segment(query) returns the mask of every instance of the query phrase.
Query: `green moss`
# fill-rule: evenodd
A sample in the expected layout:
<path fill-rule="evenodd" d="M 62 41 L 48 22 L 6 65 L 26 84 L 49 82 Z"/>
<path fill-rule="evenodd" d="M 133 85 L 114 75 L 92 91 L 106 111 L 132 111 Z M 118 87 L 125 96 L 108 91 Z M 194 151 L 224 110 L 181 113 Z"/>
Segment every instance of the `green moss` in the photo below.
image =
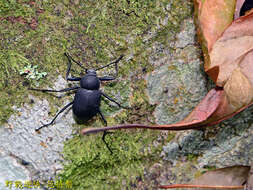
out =
<path fill-rule="evenodd" d="M 101 135 L 93 136 L 95 135 L 82 137 L 77 136 L 66 144 L 64 154 L 71 163 L 66 166 L 63 175 L 61 176 L 63 180 L 71 180 L 73 183 L 73 189 L 118 189 L 123 186 L 123 181 L 130 189 L 129 185 L 131 181 L 135 181 L 135 177 L 141 174 L 145 166 L 156 159 L 156 157 L 158 150 L 151 149 L 148 147 L 143 147 L 143 144 L 151 144 L 157 138 L 153 135 L 150 139 L 150 133 L 126 133 L 123 135 L 119 131 L 106 136 L 106 140 L 113 151 L 113 154 L 110 153 L 103 142 L 102 143 Z"/>
<path fill-rule="evenodd" d="M 129 98 L 131 91 L 130 86 L 130 82 L 125 80 L 121 80 L 123 81 L 112 82 L 107 84 L 106 83 L 103 90 L 104 94 L 105 92 L 108 96 L 116 98 L 121 105 L 127 107 L 129 106 Z M 101 107 L 101 111 L 103 112 L 105 116 L 111 116 L 121 109 L 115 104 L 110 102 L 108 99 L 104 98 L 103 97 L 103 102 Z"/>
<path fill-rule="evenodd" d="M 3 51 L 4 50 L 0 51 L 0 89 L 1 93 L 0 98 L 0 124 L 4 123 L 9 117 L 13 112 L 12 108 L 11 107 L 12 105 L 21 106 L 21 105 L 25 100 L 25 98 L 24 98 L 27 94 L 24 87 L 23 86 L 23 82 L 25 82 L 19 74 L 19 72 L 20 68 L 29 63 L 27 59 L 21 54 L 18 53 L 13 50 Z"/>
<path fill-rule="evenodd" d="M 194 175 L 194 177 L 195 179 L 201 176 L 207 172 L 210 171 L 214 171 L 212 170 L 218 169 L 214 166 L 205 166 L 205 169 L 201 169 L 197 171 Z"/>
<path fill-rule="evenodd" d="M 175 133 L 171 132 L 170 131 L 167 137 L 167 141 L 169 142 L 175 137 Z"/>
<path fill-rule="evenodd" d="M 102 89 L 113 98 L 117 99 L 123 106 L 131 106 L 131 110 L 123 110 L 108 102 L 103 102 L 101 108 L 109 124 L 114 125 L 122 123 L 147 123 L 153 121 L 154 106 L 150 106 L 145 93 L 146 85 L 144 79 L 145 74 L 153 70 L 153 66 L 149 59 L 154 43 L 160 43 L 167 47 L 173 41 L 180 28 L 181 21 L 192 14 L 191 1 L 177 0 L 164 0 L 160 1 L 146 0 L 116 0 L 80 1 L 58 0 L 36 1 L 34 5 L 30 5 L 27 1 L 9 1 L 3 0 L 0 4 L 1 9 L 0 14 L 1 19 L 0 32 L 1 41 L 0 62 L 0 86 L 1 90 L 0 99 L 0 108 L 1 122 L 6 121 L 13 112 L 12 105 L 20 106 L 26 102 L 29 93 L 48 99 L 50 103 L 52 115 L 57 111 L 55 104 L 61 106 L 63 101 L 42 93 L 28 91 L 24 78 L 19 75 L 18 70 L 24 67 L 27 63 L 38 66 L 38 72 L 48 72 L 47 77 L 40 80 L 40 88 L 49 88 L 59 75 L 65 75 L 68 60 L 62 54 L 67 51 L 77 60 L 83 63 L 85 67 L 96 68 L 116 59 L 120 54 L 125 54 L 124 58 L 119 64 L 119 77 L 115 82 L 102 84 Z M 74 189 L 118 189 L 122 186 L 129 187 L 130 182 L 135 182 L 135 177 L 143 175 L 143 169 L 159 159 L 160 146 L 154 148 L 152 144 L 159 134 L 158 132 L 144 131 L 132 131 L 127 133 L 119 132 L 108 135 L 106 139 L 113 150 L 113 155 L 108 151 L 102 141 L 100 135 L 94 136 L 76 137 L 66 143 L 64 151 L 65 160 L 69 161 L 60 177 L 73 181 Z M 103 126 L 99 117 L 95 117 L 86 125 L 93 126 Z M 84 72 L 77 65 L 73 64 L 72 74 L 77 76 Z M 8 21 L 7 16 L 23 17 L 27 23 L 18 22 L 18 20 Z M 115 73 L 112 67 L 99 72 L 100 75 Z M 32 30 L 29 24 L 34 17 L 39 26 Z M 28 86 L 34 85 L 31 81 Z"/>
<path fill-rule="evenodd" d="M 35 10 L 33 9 L 28 5 L 29 1 L 30 0 L 23 0 L 18 2 L 15 0 L 1 0 L 0 3 L 0 8 L 1 6 L 0 13 L 0 17 L 6 17 L 10 16 L 19 17 L 19 16 L 24 17 L 31 17 L 35 15 Z"/>
<path fill-rule="evenodd" d="M 187 160 L 192 162 L 197 161 L 198 157 L 198 155 L 190 154 L 187 155 Z"/>

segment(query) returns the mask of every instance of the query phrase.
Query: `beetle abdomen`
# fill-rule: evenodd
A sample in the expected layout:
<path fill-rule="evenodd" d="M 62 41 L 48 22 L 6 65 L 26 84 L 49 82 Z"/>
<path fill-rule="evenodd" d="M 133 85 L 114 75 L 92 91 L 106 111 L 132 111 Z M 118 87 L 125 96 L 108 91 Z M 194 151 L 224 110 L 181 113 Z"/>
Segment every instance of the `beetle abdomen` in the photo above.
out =
<path fill-rule="evenodd" d="M 72 107 L 73 112 L 76 117 L 81 120 L 86 121 L 90 119 L 94 116 L 99 112 L 101 93 L 99 90 L 89 90 L 81 88 L 76 92 L 74 99 L 74 103 Z"/>

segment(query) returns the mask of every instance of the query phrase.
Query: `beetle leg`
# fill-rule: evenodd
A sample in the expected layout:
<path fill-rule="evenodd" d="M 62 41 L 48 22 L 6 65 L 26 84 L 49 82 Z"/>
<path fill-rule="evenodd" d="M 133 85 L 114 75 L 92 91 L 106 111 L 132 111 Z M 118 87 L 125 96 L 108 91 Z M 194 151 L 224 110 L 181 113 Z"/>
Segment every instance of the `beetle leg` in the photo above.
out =
<path fill-rule="evenodd" d="M 129 109 L 131 108 L 127 107 L 121 105 L 113 99 L 104 93 L 102 91 L 101 93 L 104 97 L 118 105 L 120 107 L 125 109 Z"/>
<path fill-rule="evenodd" d="M 109 81 L 117 79 L 115 78 L 117 77 L 108 76 L 104 76 L 102 77 L 98 77 L 100 81 Z"/>
<path fill-rule="evenodd" d="M 100 109 L 99 110 L 98 112 L 105 124 L 105 126 L 107 126 L 107 122 Z"/>
<path fill-rule="evenodd" d="M 28 90 L 32 90 L 46 92 L 67 92 L 73 90 L 75 90 L 81 87 L 77 86 L 74 86 L 76 87 L 64 88 L 66 89 L 57 90 L 43 89 L 37 89 L 31 88 Z"/>
<path fill-rule="evenodd" d="M 71 81 L 80 81 L 81 79 L 81 77 L 69 77 L 69 75 L 72 63 L 71 64 L 71 60 L 72 60 L 76 63 L 81 67 L 83 68 L 83 66 L 78 62 L 74 60 L 71 56 L 66 53 L 63 54 L 68 58 L 68 66 L 66 74 L 66 80 Z M 84 68 L 85 70 L 87 69 L 85 68 Z"/>
<path fill-rule="evenodd" d="M 39 131 L 41 129 L 45 127 L 49 127 L 47 126 L 52 125 L 55 120 L 58 116 L 60 114 L 66 109 L 74 103 L 74 101 L 73 101 L 69 103 L 62 108 L 56 115 L 51 122 L 40 127 L 36 129 L 35 130 L 35 131 Z"/>
<path fill-rule="evenodd" d="M 105 140 L 105 138 L 108 133 L 109 132 L 104 131 L 102 138 L 102 139 L 105 144 L 107 148 L 110 152 L 112 154 L 113 153 L 108 144 Z M 99 110 L 98 112 L 105 124 L 105 126 L 107 126 L 107 122 L 102 113 L 100 109 Z"/>
<path fill-rule="evenodd" d="M 105 130 L 102 137 L 102 139 L 105 144 L 107 148 L 110 152 L 112 155 L 113 153 L 108 144 L 105 140 L 105 136 L 108 134 Z"/>

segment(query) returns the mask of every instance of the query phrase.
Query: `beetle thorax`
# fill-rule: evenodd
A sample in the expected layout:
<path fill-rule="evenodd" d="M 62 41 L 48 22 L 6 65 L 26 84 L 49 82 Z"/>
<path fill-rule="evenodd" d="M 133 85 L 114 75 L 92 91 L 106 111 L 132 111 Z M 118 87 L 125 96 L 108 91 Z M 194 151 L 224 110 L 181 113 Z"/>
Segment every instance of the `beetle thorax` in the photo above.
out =
<path fill-rule="evenodd" d="M 100 82 L 97 76 L 95 71 L 93 70 L 92 69 L 90 73 L 89 71 L 91 70 L 88 70 L 86 75 L 85 76 L 81 78 L 80 84 L 81 88 L 87 89 L 90 90 L 98 90 L 100 87 Z"/>

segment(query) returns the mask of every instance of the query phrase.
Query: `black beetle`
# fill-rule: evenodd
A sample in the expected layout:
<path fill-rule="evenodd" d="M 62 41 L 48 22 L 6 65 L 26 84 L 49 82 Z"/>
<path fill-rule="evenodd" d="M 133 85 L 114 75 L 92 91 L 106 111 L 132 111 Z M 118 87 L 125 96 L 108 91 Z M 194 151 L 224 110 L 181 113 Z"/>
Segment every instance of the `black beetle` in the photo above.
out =
<path fill-rule="evenodd" d="M 76 86 L 60 90 L 38 89 L 31 88 L 30 90 L 33 90 L 45 92 L 66 92 L 76 90 L 75 96 L 73 101 L 64 106 L 55 116 L 50 123 L 44 125 L 34 130 L 38 131 L 43 128 L 53 124 L 53 123 L 60 113 L 61 113 L 66 109 L 72 105 L 73 113 L 77 121 L 82 122 L 88 121 L 90 119 L 98 113 L 101 117 L 106 126 L 107 122 L 100 110 L 101 95 L 109 100 L 117 104 L 119 107 L 126 108 L 122 106 L 117 102 L 101 91 L 99 90 L 100 86 L 100 81 L 108 81 L 115 80 L 118 74 L 118 67 L 117 63 L 123 58 L 122 54 L 117 60 L 99 68 L 95 69 L 88 69 L 83 67 L 80 63 L 76 61 L 69 55 L 66 53 L 64 54 L 68 59 L 68 66 L 66 74 L 66 81 L 80 81 L 80 86 Z M 76 63 L 86 71 L 86 74 L 82 77 L 69 77 L 71 66 L 71 60 Z M 107 67 L 115 63 L 116 76 L 109 76 L 97 77 L 96 71 Z M 102 139 L 104 140 L 105 133 Z"/>
<path fill-rule="evenodd" d="M 240 16 L 243 16 L 245 13 L 253 8 L 253 4 L 252 0 L 245 0 L 245 1 L 242 6 L 240 12 Z"/>

